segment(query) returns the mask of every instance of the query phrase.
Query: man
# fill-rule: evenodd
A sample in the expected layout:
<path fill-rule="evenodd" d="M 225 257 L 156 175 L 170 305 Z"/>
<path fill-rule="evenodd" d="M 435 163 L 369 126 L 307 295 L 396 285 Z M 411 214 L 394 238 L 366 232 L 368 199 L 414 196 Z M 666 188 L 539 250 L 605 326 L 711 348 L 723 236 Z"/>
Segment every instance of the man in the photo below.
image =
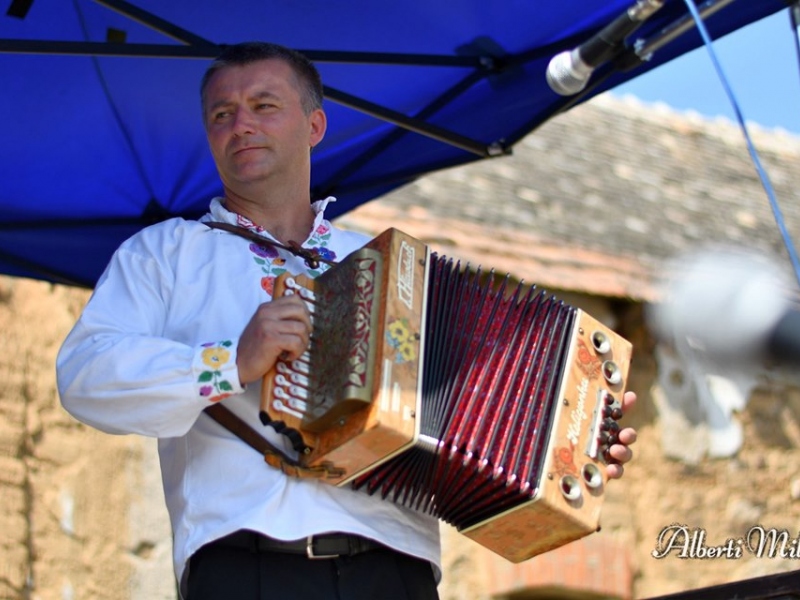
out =
<path fill-rule="evenodd" d="M 203 114 L 209 144 L 223 184 L 224 197 L 214 199 L 202 223 L 173 219 L 149 228 L 125 242 L 115 254 L 78 323 L 65 342 L 58 359 L 58 382 L 63 404 L 77 418 L 109 433 L 135 433 L 157 437 L 165 492 L 174 535 L 174 564 L 182 595 L 192 600 L 235 598 L 424 600 L 437 597 L 436 586 L 441 572 L 437 521 L 431 518 L 368 495 L 314 481 L 293 479 L 265 465 L 259 454 L 201 412 L 210 404 L 220 402 L 244 420 L 253 423 L 259 400 L 258 382 L 280 356 L 299 357 L 309 343 L 310 319 L 304 304 L 294 297 L 271 298 L 272 280 L 281 272 L 320 274 L 297 256 L 204 225 L 217 220 L 242 227 L 277 243 L 297 242 L 330 258 L 341 258 L 365 244 L 368 238 L 331 227 L 322 214 L 331 199 L 310 203 L 310 152 L 323 138 L 326 127 L 320 76 L 303 56 L 277 45 L 253 43 L 228 47 L 210 67 L 201 86 Z M 635 432 L 626 429 L 611 453 L 623 463 L 630 459 Z M 262 434 L 278 445 L 281 438 L 268 427 Z M 309 559 L 307 553 L 339 555 L 322 560 Z M 622 465 L 610 465 L 609 476 L 621 476 Z M 629 393 L 624 402 L 631 405 L 636 397 Z"/>

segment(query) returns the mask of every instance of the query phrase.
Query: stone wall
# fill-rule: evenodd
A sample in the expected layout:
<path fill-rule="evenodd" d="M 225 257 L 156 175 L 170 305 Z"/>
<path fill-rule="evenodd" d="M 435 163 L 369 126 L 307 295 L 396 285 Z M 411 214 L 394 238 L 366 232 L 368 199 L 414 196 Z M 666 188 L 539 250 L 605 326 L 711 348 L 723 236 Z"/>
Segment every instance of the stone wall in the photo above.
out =
<path fill-rule="evenodd" d="M 28 280 L 3 277 L 0 281 L 0 326 L 4 350 L 0 358 L 0 376 L 5 383 L 0 390 L 0 543 L 0 599 L 67 599 L 174 598 L 174 585 L 171 581 L 170 541 L 153 441 L 129 436 L 108 436 L 76 422 L 61 407 L 56 393 L 54 365 L 57 351 L 88 296 L 87 292 Z"/>

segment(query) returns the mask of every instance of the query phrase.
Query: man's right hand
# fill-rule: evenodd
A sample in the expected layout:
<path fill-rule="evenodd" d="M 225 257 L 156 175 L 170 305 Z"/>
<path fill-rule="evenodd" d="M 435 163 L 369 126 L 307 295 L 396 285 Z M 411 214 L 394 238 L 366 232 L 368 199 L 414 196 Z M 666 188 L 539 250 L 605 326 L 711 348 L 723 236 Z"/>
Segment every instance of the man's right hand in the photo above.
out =
<path fill-rule="evenodd" d="M 289 360 L 296 359 L 307 350 L 312 329 L 310 314 L 303 300 L 296 296 L 284 296 L 262 304 L 257 309 L 242 333 L 237 347 L 237 365 L 241 384 L 245 385 L 258 380 L 272 368 L 279 357 Z"/>

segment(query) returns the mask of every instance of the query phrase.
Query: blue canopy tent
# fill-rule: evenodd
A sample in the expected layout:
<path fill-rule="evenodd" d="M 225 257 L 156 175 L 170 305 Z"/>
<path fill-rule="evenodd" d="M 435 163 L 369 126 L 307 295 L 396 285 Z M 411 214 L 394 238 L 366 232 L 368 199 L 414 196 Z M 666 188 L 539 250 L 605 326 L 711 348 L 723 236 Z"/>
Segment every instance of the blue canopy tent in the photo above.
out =
<path fill-rule="evenodd" d="M 0 17 L 0 106 L 4 119 L 0 157 L 0 273 L 92 287 L 117 245 L 144 226 L 172 216 L 198 217 L 221 188 L 206 143 L 200 115 L 198 86 L 203 70 L 223 44 L 266 39 L 301 50 L 317 63 L 325 81 L 329 128 L 325 141 L 314 152 L 312 197 L 338 196 L 329 216 L 336 216 L 431 171 L 510 153 L 515 143 L 554 115 L 702 44 L 684 0 L 646 0 L 660 6 L 598 64 L 586 89 L 574 95 L 558 95 L 548 85 L 545 74 L 553 56 L 575 48 L 644 0 L 474 0 L 374 2 L 170 0 L 6 0 L 7 9 Z M 709 0 L 696 3 L 714 39 L 789 6 L 784 0 Z"/>

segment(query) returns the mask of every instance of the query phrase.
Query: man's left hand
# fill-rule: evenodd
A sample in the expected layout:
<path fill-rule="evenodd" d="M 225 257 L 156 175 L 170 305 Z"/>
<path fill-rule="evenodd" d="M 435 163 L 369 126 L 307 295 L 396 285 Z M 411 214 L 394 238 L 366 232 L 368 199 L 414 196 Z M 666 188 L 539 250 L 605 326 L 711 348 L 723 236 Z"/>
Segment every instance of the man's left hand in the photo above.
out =
<path fill-rule="evenodd" d="M 616 479 L 622 477 L 624 469 L 623 465 L 632 459 L 633 453 L 629 446 L 633 444 L 637 438 L 637 431 L 629 426 L 620 430 L 618 436 L 619 442 L 610 447 L 609 452 L 618 463 L 609 464 L 606 468 L 607 475 L 609 479 Z M 622 404 L 623 415 L 629 411 L 635 403 L 637 398 L 635 393 L 628 391 L 623 395 Z"/>

